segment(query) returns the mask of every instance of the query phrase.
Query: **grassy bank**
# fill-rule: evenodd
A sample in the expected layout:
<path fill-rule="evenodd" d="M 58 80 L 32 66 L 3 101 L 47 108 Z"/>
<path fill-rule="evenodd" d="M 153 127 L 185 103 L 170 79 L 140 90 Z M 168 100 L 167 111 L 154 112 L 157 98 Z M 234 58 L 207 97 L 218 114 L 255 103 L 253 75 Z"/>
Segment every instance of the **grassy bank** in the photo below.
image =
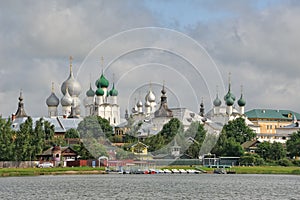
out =
<path fill-rule="evenodd" d="M 48 175 L 54 175 L 73 174 L 100 174 L 105 173 L 105 169 L 103 167 L 99 168 L 100 167 L 95 168 L 89 167 L 63 167 L 65 168 L 60 167 L 54 168 L 4 168 L 0 169 L 0 177 L 13 176 L 29 176 Z"/>
<path fill-rule="evenodd" d="M 233 167 L 232 169 L 236 171 L 236 173 L 241 174 L 287 174 L 300 175 L 300 167 L 291 167 L 273 166 L 254 166 L 252 167 Z"/>
<path fill-rule="evenodd" d="M 226 168 L 226 170 L 229 170 L 234 171 L 238 174 L 285 174 L 300 175 L 300 167 L 295 167 L 297 166 L 292 167 L 274 166 L 248 166 L 250 167 L 236 166 L 238 167 Z M 210 168 L 199 166 L 194 167 L 186 166 L 166 166 L 168 167 L 163 167 L 163 169 L 201 169 L 209 173 L 212 173 L 214 169 L 215 168 Z"/>
<path fill-rule="evenodd" d="M 101 174 L 105 173 L 104 167 L 99 168 L 99 167 L 94 168 L 90 167 L 59 167 L 55 168 L 4 168 L 0 169 L 0 177 L 15 176 L 27 176 L 50 175 L 54 175 L 75 174 Z M 300 167 L 293 167 L 271 166 L 257 166 L 245 167 L 239 166 L 241 167 L 233 167 L 229 169 L 234 171 L 238 174 L 283 174 L 300 175 Z M 162 169 L 199 169 L 204 170 L 209 173 L 213 172 L 214 168 L 208 168 L 200 166 L 167 166 Z"/>

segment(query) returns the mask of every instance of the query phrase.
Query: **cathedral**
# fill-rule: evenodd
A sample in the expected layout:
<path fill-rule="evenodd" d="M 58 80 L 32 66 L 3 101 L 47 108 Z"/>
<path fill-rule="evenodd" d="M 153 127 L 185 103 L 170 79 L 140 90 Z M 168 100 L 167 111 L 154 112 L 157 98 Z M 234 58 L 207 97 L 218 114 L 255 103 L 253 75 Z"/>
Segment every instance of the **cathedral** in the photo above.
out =
<path fill-rule="evenodd" d="M 112 126 L 117 126 L 120 122 L 120 108 L 117 102 L 118 92 L 115 88 L 115 84 L 113 83 L 111 88 L 109 91 L 109 81 L 105 77 L 102 70 L 101 76 L 95 81 L 96 88 L 95 92 L 92 88 L 92 84 L 90 82 L 90 87 L 87 91 L 83 103 L 85 110 L 85 116 L 97 115 L 108 120 Z M 82 91 L 81 85 L 75 78 L 73 74 L 72 65 L 72 57 L 70 57 L 70 73 L 68 78 L 62 83 L 61 87 L 62 97 L 60 101 L 54 91 L 53 82 L 52 85 L 52 90 L 50 96 L 46 99 L 46 103 L 48 107 L 48 117 L 55 118 L 59 116 L 63 116 L 63 118 L 81 118 L 81 106 L 80 95 Z M 58 112 L 59 105 L 61 105 L 61 112 Z"/>

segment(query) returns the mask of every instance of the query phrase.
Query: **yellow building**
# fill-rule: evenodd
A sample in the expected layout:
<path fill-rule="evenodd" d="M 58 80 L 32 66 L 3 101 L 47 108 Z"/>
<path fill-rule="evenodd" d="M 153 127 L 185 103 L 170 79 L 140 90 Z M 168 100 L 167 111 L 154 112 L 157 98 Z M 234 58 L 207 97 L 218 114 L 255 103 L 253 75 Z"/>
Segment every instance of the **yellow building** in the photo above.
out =
<path fill-rule="evenodd" d="M 285 141 L 286 139 L 286 135 L 282 135 L 281 133 L 277 133 L 277 129 L 279 129 L 289 125 L 292 123 L 297 121 L 297 118 L 300 119 L 300 114 L 290 110 L 286 110 L 264 109 L 252 109 L 254 110 L 247 111 L 245 114 L 247 117 L 254 125 L 259 126 L 260 131 L 257 134 L 257 138 L 261 141 L 268 141 L 272 142 L 276 141 L 282 137 Z"/>
<path fill-rule="evenodd" d="M 130 146 L 130 151 L 135 155 L 137 159 L 142 160 L 146 160 L 153 159 L 151 158 L 153 157 L 149 156 L 148 151 L 148 146 L 141 142 L 138 142 Z"/>
<path fill-rule="evenodd" d="M 295 118 L 300 118 L 300 114 L 289 110 L 285 110 L 265 109 L 255 109 L 248 111 L 245 113 L 248 119 L 255 125 L 259 126 L 260 128 L 260 133 L 262 134 L 264 133 L 269 134 L 276 133 L 276 128 L 278 128 L 286 126 L 290 124 L 294 121 Z"/>

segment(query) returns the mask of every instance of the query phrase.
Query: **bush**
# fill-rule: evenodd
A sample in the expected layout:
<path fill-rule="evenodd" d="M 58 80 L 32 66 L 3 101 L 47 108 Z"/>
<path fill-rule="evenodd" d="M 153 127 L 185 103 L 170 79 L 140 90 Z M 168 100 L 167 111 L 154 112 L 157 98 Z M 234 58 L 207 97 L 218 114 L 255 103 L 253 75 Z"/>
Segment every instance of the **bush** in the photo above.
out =
<path fill-rule="evenodd" d="M 278 165 L 283 166 L 292 166 L 293 164 L 289 159 L 285 158 L 282 159 L 281 158 L 278 162 L 277 160 Z"/>
<path fill-rule="evenodd" d="M 293 160 L 292 162 L 295 166 L 299 166 L 300 168 L 300 160 Z"/>
<path fill-rule="evenodd" d="M 240 158 L 240 165 L 252 166 L 256 166 L 263 165 L 264 163 L 263 157 L 262 159 L 258 154 L 250 154 L 248 153 L 244 155 Z"/>

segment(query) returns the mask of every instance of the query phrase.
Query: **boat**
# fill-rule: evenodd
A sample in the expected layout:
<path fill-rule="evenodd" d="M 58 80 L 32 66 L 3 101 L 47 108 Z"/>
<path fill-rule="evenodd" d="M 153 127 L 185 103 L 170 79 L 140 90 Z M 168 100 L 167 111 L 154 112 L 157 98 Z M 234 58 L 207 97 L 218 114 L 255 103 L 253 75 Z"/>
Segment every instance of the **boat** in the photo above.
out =
<path fill-rule="evenodd" d="M 223 168 L 218 168 L 214 170 L 213 173 L 216 174 L 226 174 L 226 170 Z"/>

